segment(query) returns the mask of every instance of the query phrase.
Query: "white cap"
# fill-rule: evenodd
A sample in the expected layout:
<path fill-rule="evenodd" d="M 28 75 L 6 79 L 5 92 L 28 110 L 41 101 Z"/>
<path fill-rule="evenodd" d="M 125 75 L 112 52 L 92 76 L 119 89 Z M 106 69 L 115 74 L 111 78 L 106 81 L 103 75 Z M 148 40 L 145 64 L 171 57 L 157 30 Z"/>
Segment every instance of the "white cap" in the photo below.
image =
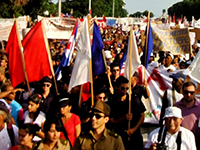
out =
<path fill-rule="evenodd" d="M 105 52 L 104 50 L 105 58 L 110 59 L 108 58 L 112 58 L 112 56 L 109 50 L 106 50 Z"/>
<path fill-rule="evenodd" d="M 165 109 L 165 113 L 164 118 L 172 117 L 181 118 L 183 119 L 182 114 L 182 112 L 180 108 L 176 107 L 169 107 Z"/>
<path fill-rule="evenodd" d="M 174 59 L 174 55 L 171 53 L 166 54 L 170 56 L 171 56 L 172 59 Z"/>

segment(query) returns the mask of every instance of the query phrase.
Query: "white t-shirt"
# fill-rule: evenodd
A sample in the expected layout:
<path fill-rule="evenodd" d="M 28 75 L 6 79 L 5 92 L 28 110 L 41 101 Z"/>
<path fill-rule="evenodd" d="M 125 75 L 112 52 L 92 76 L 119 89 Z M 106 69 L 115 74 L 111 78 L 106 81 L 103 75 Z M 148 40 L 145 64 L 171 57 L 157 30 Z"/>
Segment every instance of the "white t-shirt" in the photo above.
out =
<path fill-rule="evenodd" d="M 5 126 L 0 132 L 0 149 L 3 150 L 10 150 L 10 149 L 12 146 L 11 142 L 7 129 L 7 125 L 5 122 Z M 18 133 L 18 127 L 16 125 L 12 125 L 14 134 L 14 141 L 15 145 L 18 145 L 19 144 Z"/>
<path fill-rule="evenodd" d="M 40 128 L 43 122 L 45 122 L 46 118 L 45 114 L 41 111 L 39 113 L 36 119 L 35 120 L 34 122 L 33 119 L 32 120 L 29 116 L 29 111 L 27 110 L 24 114 L 24 123 L 30 123 L 37 124 Z M 38 141 L 43 140 L 37 136 L 34 136 L 33 141 Z"/>
<path fill-rule="evenodd" d="M 181 138 L 182 141 L 181 146 L 181 150 L 196 150 L 195 138 L 192 132 L 187 129 L 183 127 L 180 127 L 179 131 L 182 131 Z M 176 150 L 177 148 L 176 140 L 177 138 L 178 132 L 176 132 L 176 133 L 172 135 L 168 133 L 166 135 L 165 142 L 166 147 L 167 145 L 167 150 Z M 151 145 L 155 143 L 157 143 L 158 136 L 159 130 L 161 128 L 157 128 L 154 130 L 149 134 L 147 144 L 146 142 L 145 148 L 150 148 Z"/>
<path fill-rule="evenodd" d="M 170 67 L 166 67 L 163 65 L 161 65 L 160 68 L 166 70 L 171 69 L 169 70 L 175 71 L 176 69 L 176 67 L 172 65 L 168 66 Z"/>

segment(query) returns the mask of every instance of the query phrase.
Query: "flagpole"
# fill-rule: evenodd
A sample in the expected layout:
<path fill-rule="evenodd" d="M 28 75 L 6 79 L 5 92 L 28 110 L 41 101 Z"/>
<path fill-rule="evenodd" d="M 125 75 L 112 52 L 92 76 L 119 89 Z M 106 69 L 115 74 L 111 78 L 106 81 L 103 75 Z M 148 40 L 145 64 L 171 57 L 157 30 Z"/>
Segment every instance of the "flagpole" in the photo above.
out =
<path fill-rule="evenodd" d="M 80 88 L 79 101 L 79 109 L 81 109 L 81 101 L 83 89 L 83 83 Z"/>
<path fill-rule="evenodd" d="M 90 59 L 90 73 L 91 87 L 91 106 L 95 105 L 94 104 L 94 95 L 93 92 L 94 94 L 93 89 L 93 80 L 92 67 L 92 59 Z M 90 38 L 90 17 L 91 16 L 87 15 L 88 22 L 88 26 L 89 38 L 89 43 L 91 39 Z M 90 45 L 91 45 L 91 44 L 90 43 Z"/>
<path fill-rule="evenodd" d="M 130 40 L 129 45 L 129 106 L 128 113 L 131 114 L 131 77 L 132 63 L 132 42 L 133 38 L 132 40 L 133 36 L 133 31 L 132 26 L 130 32 L 130 37 L 129 42 Z M 128 130 L 130 130 L 130 123 L 131 123 L 129 119 L 128 124 Z M 130 140 L 130 136 L 129 135 L 128 140 Z"/>
<path fill-rule="evenodd" d="M 55 86 L 56 94 L 59 95 L 56 81 L 54 72 L 51 58 L 50 56 L 52 56 L 50 54 L 48 40 L 47 42 L 46 32 L 43 21 L 43 19 L 41 20 L 42 22 L 42 26 L 44 38 L 46 49 L 47 53 L 50 66 L 51 71 L 52 73 Z"/>
<path fill-rule="evenodd" d="M 104 63 L 106 70 L 107 70 L 107 65 L 104 52 L 103 51 L 102 49 L 102 54 L 104 62 Z M 114 89 L 113 88 L 111 81 L 109 73 L 108 75 L 108 70 L 107 73 L 107 74 L 110 87 L 110 88 Z M 112 90 L 111 93 L 112 94 L 114 94 Z"/>
<path fill-rule="evenodd" d="M 148 48 L 148 44 L 149 30 L 149 24 L 150 12 L 148 12 L 147 22 L 147 26 L 146 37 L 146 43 L 145 41 L 146 45 L 145 47 L 145 51 L 144 55 L 145 53 L 144 60 L 144 66 L 145 64 L 144 69 L 144 82 L 145 84 L 146 76 L 146 69 L 145 68 L 148 62 L 147 61 L 147 56 Z"/>
<path fill-rule="evenodd" d="M 29 94 L 30 96 L 31 94 L 30 85 L 28 79 L 27 73 L 25 65 L 24 57 L 22 49 L 23 49 L 20 37 L 19 38 L 19 33 L 18 22 L 19 21 L 15 20 L 16 26 L 16 32 L 19 46 L 20 52 L 22 63 L 24 74 L 27 86 Z"/>

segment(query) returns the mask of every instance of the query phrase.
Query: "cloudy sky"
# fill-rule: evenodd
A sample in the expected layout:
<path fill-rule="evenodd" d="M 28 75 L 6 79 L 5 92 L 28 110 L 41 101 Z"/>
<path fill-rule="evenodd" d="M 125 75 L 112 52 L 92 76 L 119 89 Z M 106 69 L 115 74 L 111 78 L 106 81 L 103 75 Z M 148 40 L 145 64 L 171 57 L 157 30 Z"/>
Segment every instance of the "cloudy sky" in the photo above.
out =
<path fill-rule="evenodd" d="M 124 0 L 126 4 L 125 7 L 126 10 L 127 8 L 128 13 L 131 14 L 138 11 L 142 12 L 146 10 L 153 12 L 153 13 L 155 16 L 156 17 L 160 17 L 162 14 L 162 10 L 165 9 L 167 10 L 167 8 L 180 1 L 183 1 L 181 0 Z M 55 3 L 56 3 L 59 1 L 57 0 L 51 0 Z"/>

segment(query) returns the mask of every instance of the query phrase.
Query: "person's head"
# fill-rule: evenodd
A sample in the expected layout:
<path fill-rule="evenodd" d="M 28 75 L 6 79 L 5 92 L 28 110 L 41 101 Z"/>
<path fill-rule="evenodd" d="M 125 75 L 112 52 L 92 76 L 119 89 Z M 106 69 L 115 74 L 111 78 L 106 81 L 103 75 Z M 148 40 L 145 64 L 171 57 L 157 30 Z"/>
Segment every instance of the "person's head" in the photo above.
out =
<path fill-rule="evenodd" d="M 90 114 L 91 119 L 92 127 L 94 130 L 100 129 L 104 130 L 105 129 L 105 125 L 109 120 L 110 108 L 106 103 L 101 101 L 97 101 L 94 105 L 92 109 L 92 112 Z"/>
<path fill-rule="evenodd" d="M 94 92 L 94 99 L 97 101 L 105 101 L 106 95 L 106 91 L 105 90 L 101 88 L 102 89 L 95 89 Z"/>
<path fill-rule="evenodd" d="M 4 67 L 0 67 L 0 81 L 2 81 L 6 78 L 5 75 L 5 68 Z"/>
<path fill-rule="evenodd" d="M 167 65 L 171 65 L 172 62 L 174 58 L 173 54 L 169 53 L 166 55 L 166 59 L 165 60 Z"/>
<path fill-rule="evenodd" d="M 4 86 L 3 84 L 2 91 L 2 92 L 9 91 L 11 92 L 5 97 L 4 98 L 8 104 L 11 104 L 13 102 L 11 101 L 15 99 L 16 92 L 15 94 L 13 86 L 10 84 L 5 84 Z"/>
<path fill-rule="evenodd" d="M 39 129 L 39 126 L 36 124 L 27 123 L 23 124 L 23 125 L 19 127 L 19 139 L 20 145 L 29 146 L 31 146 L 32 142 L 32 140 L 35 135 L 36 131 L 40 130 Z M 31 148 L 33 147 L 29 147 Z"/>
<path fill-rule="evenodd" d="M 37 111 L 38 111 L 38 110 L 40 106 L 40 104 L 42 100 L 42 96 L 40 94 L 34 93 L 28 97 L 28 108 L 29 112 L 33 112 L 33 113 Z"/>
<path fill-rule="evenodd" d="M 3 123 L 8 122 L 9 118 L 9 112 L 8 108 L 7 108 L 5 103 L 1 101 L 0 102 L 0 125 L 5 124 Z"/>
<path fill-rule="evenodd" d="M 129 83 L 128 79 L 123 76 L 119 76 L 116 81 L 115 86 L 115 93 L 120 96 L 122 96 L 126 95 L 128 88 L 128 81 Z"/>
<path fill-rule="evenodd" d="M 52 79 L 47 76 L 45 77 L 41 80 L 42 84 L 42 88 L 44 92 L 50 92 L 50 89 L 52 85 Z"/>
<path fill-rule="evenodd" d="M 180 93 L 182 88 L 183 83 L 186 81 L 186 77 L 183 73 L 179 72 L 176 73 L 169 76 L 173 79 L 172 81 L 172 85 L 176 90 L 176 91 Z"/>
<path fill-rule="evenodd" d="M 5 55 L 1 57 L 1 61 L 0 66 L 4 68 L 6 68 L 8 63 L 8 60 L 6 55 Z"/>
<path fill-rule="evenodd" d="M 186 65 L 184 61 L 181 61 L 179 64 L 180 69 L 186 69 Z"/>
<path fill-rule="evenodd" d="M 166 127 L 169 133 L 172 134 L 177 133 L 175 132 L 179 131 L 180 126 L 182 122 L 182 118 L 183 120 L 181 109 L 176 107 L 169 107 L 165 109 L 165 113 L 164 118 Z"/>
<path fill-rule="evenodd" d="M 72 103 L 70 99 L 68 98 L 61 98 L 59 101 L 59 106 L 61 115 L 66 115 L 64 114 L 70 113 L 72 107 Z"/>
<path fill-rule="evenodd" d="M 111 71 L 112 75 L 116 78 L 118 78 L 120 74 L 120 67 L 119 63 L 113 63 L 109 66 L 111 67 Z"/>
<path fill-rule="evenodd" d="M 62 126 L 58 118 L 52 117 L 51 118 L 47 118 L 47 119 L 44 124 L 43 130 L 45 134 L 45 142 L 57 142 L 59 140 L 62 129 Z"/>
<path fill-rule="evenodd" d="M 186 103 L 188 103 L 193 102 L 195 98 L 196 87 L 194 83 L 192 82 L 186 82 L 182 85 L 183 99 Z"/>

